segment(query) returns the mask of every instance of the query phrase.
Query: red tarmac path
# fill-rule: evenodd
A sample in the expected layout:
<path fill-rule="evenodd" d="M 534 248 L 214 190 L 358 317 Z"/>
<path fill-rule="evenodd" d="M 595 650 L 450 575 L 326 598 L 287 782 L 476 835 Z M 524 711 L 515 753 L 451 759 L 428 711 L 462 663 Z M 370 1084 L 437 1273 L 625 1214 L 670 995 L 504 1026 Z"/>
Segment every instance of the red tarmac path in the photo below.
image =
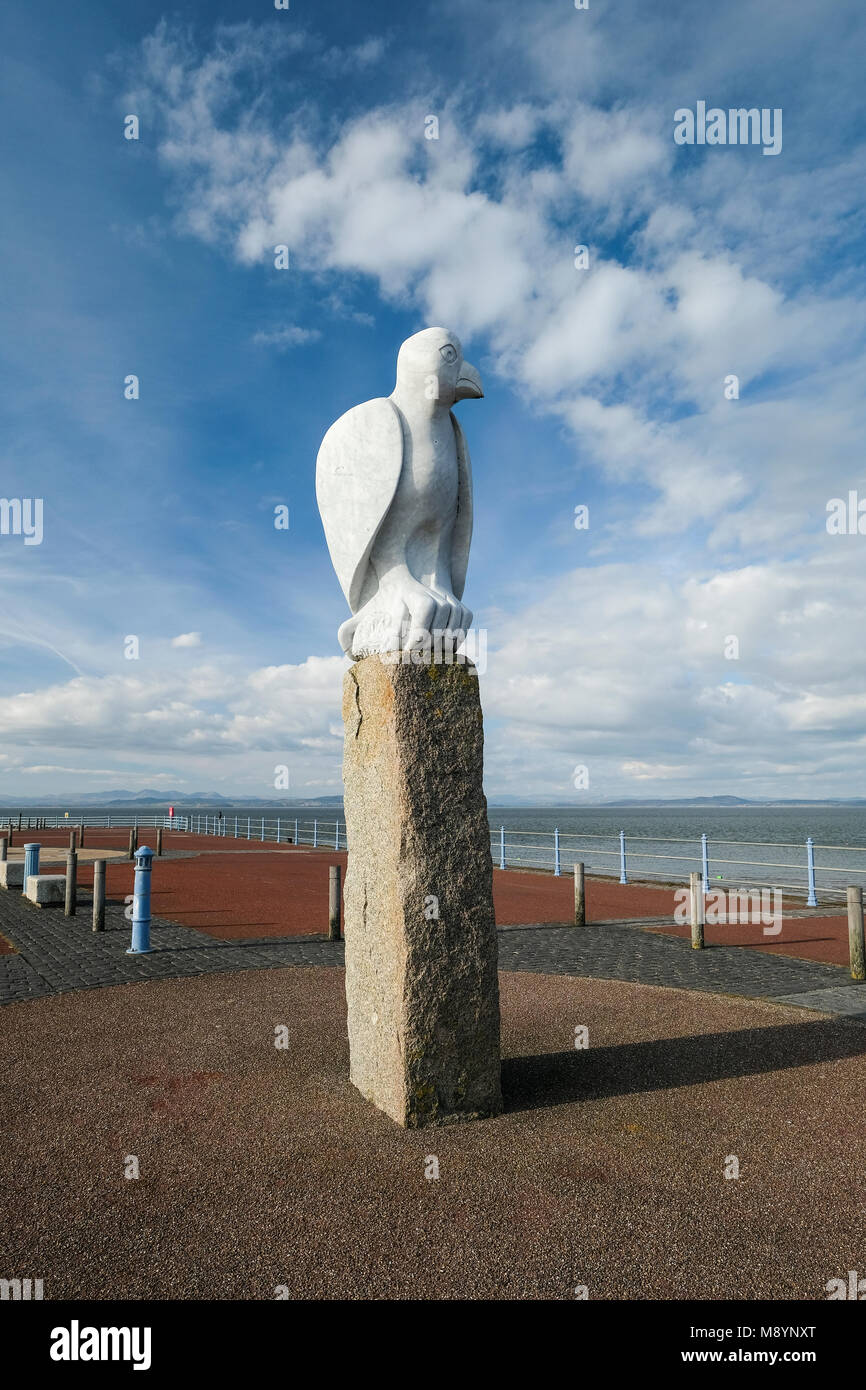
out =
<path fill-rule="evenodd" d="M 168 857 L 154 861 L 152 906 L 155 915 L 206 932 L 217 939 L 251 939 L 327 933 L 328 867 L 335 862 L 346 868 L 346 853 L 327 849 L 276 845 L 272 842 L 164 832 L 164 847 Z M 766 936 L 761 925 L 708 925 L 705 930 L 706 945 L 739 945 L 779 954 L 842 965 L 848 961 L 847 922 L 844 913 L 787 918 L 779 935 Z M 569 873 L 557 878 L 549 873 L 494 869 L 494 895 L 498 926 L 538 923 L 569 923 L 573 912 L 573 881 Z M 614 879 L 587 878 L 587 913 L 589 922 L 673 916 L 673 889 L 637 883 L 622 886 Z M 121 900 L 132 892 L 133 867 L 127 859 L 107 863 L 106 889 L 109 899 Z M 128 829 L 89 830 L 85 839 L 86 850 L 123 848 L 128 842 Z M 14 834 L 15 848 L 32 839 L 47 848 L 68 845 L 68 831 L 21 831 Z M 686 938 L 690 928 L 672 923 L 649 929 Z M 82 888 L 92 886 L 92 867 L 81 860 L 78 875 Z M 149 828 L 139 830 L 139 843 L 155 847 L 155 832 Z M 172 851 L 184 851 L 183 857 L 171 858 Z"/>

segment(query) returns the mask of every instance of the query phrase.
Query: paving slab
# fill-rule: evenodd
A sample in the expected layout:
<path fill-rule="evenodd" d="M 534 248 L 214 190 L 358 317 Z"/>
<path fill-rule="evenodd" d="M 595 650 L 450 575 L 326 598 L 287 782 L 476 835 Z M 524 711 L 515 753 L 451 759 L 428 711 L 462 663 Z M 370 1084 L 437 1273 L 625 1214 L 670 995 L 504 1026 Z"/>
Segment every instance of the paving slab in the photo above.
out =
<path fill-rule="evenodd" d="M 779 996 L 777 1002 L 827 1013 L 848 1016 L 859 1021 L 866 1022 L 866 982 L 852 982 L 843 987 L 829 987 L 808 991 L 801 994 Z"/>
<path fill-rule="evenodd" d="M 121 903 L 106 905 L 106 931 L 92 932 L 89 894 L 81 893 L 76 917 L 43 912 L 16 894 L 0 894 L 0 932 L 16 950 L 0 955 L 0 1003 L 11 1003 L 39 995 L 154 979 L 298 965 L 344 965 L 343 945 L 318 934 L 278 938 L 216 940 L 210 934 L 154 917 L 151 931 L 152 955 L 127 956 L 132 926 Z M 583 928 L 528 925 L 507 927 L 498 931 L 499 969 L 625 981 L 754 998 L 778 998 L 829 989 L 827 1013 L 844 1012 L 833 1005 L 854 986 L 840 967 L 732 947 L 711 947 L 699 952 L 682 940 L 644 929 L 640 918 L 632 923 L 591 924 Z"/>

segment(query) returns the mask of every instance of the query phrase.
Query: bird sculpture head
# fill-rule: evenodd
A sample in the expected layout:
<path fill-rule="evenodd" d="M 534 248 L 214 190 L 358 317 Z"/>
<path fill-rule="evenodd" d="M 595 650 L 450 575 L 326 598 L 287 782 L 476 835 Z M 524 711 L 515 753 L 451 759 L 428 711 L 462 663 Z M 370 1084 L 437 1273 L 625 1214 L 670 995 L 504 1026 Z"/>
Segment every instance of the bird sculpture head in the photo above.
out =
<path fill-rule="evenodd" d="M 461 399 L 484 397 L 480 376 L 476 368 L 464 360 L 460 340 L 455 334 L 441 327 L 431 327 L 412 336 L 403 343 L 398 354 L 395 394 L 409 398 L 422 396 L 448 409 Z"/>

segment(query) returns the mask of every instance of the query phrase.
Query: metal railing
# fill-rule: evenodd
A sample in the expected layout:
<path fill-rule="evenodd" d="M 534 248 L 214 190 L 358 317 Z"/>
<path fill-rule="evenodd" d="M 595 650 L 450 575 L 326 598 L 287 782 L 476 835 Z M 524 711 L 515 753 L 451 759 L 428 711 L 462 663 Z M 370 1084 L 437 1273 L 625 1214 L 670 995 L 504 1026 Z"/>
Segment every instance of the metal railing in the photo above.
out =
<path fill-rule="evenodd" d="M 770 886 L 805 896 L 807 906 L 817 906 L 818 888 L 824 898 L 844 898 L 852 876 L 866 876 L 866 847 L 816 844 L 811 836 L 803 842 L 770 842 L 711 840 L 705 833 L 696 838 L 629 835 L 622 831 L 606 835 L 538 831 L 521 831 L 500 826 L 491 836 L 494 863 L 501 869 L 533 868 L 550 870 L 557 876 L 583 861 L 587 872 L 618 877 L 624 885 L 630 877 L 648 881 L 688 883 L 690 872 L 699 871 L 705 893 L 737 886 Z M 770 849 L 775 857 L 762 861 L 755 851 Z"/>
<path fill-rule="evenodd" d="M 808 906 L 818 906 L 818 891 L 825 900 L 845 899 L 847 885 L 866 876 L 866 847 L 816 844 L 811 836 L 805 842 L 712 840 L 705 834 L 691 838 L 628 835 L 623 831 L 600 834 L 511 829 L 502 825 L 490 831 L 493 863 L 501 869 L 541 869 L 560 876 L 582 861 L 588 873 L 617 877 L 624 885 L 631 880 L 688 883 L 690 872 L 700 872 L 705 893 L 720 888 L 769 886 L 803 896 Z M 68 816 L 57 813 L 37 816 L 1 811 L 0 825 L 11 824 L 14 829 L 35 830 L 37 821 L 45 829 L 100 828 L 161 828 L 195 834 L 334 850 L 346 849 L 345 822 L 246 814 L 198 812 L 177 815 L 129 813 Z M 773 859 L 761 860 L 756 852 L 765 849 L 773 852 Z"/>
<path fill-rule="evenodd" d="M 89 829 L 158 828 L 188 833 L 283 844 L 305 844 L 315 848 L 346 849 L 345 824 L 340 821 L 330 822 L 317 819 L 306 821 L 293 817 L 274 817 L 229 813 L 184 813 L 175 815 L 122 812 L 102 815 L 77 814 L 73 816 L 55 813 L 37 815 L 2 811 L 0 815 L 0 825 L 12 825 L 13 830 L 36 832 L 39 826 L 50 830 L 73 830 L 80 826 Z"/>

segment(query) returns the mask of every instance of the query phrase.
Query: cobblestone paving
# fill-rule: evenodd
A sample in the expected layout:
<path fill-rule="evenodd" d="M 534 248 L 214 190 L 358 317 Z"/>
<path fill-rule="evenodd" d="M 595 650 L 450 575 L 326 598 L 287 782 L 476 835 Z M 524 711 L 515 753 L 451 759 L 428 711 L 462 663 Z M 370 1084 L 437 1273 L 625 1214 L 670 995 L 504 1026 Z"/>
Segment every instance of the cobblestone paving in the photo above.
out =
<path fill-rule="evenodd" d="M 809 993 L 811 998 L 828 988 L 834 995 L 827 1012 L 843 1012 L 835 1002 L 853 990 L 866 1020 L 866 1001 L 842 967 L 736 947 L 712 946 L 695 952 L 689 941 L 640 929 L 650 924 L 644 919 L 633 922 L 594 924 L 584 927 L 513 927 L 500 932 L 499 968 L 612 979 L 715 993 L 785 1001 L 786 997 Z"/>
<path fill-rule="evenodd" d="M 60 909 L 38 909 L 13 892 L 0 892 L 0 930 L 18 953 L 0 955 L 0 1003 L 15 1002 L 54 993 L 154 979 L 275 967 L 343 965 L 343 946 L 319 936 L 223 942 L 197 930 L 153 919 L 151 955 L 127 956 L 131 927 L 120 904 L 107 904 L 105 932 L 92 932 L 89 895 L 82 893 L 76 917 L 67 920 Z M 642 921 L 594 924 L 582 928 L 528 925 L 505 927 L 498 932 L 500 969 L 618 980 L 793 1003 L 866 1021 L 866 988 L 851 981 L 841 967 L 732 947 L 712 947 L 695 952 L 687 941 L 642 930 L 649 922 Z"/>
<path fill-rule="evenodd" d="M 219 941 L 204 933 L 153 918 L 151 933 L 152 954 L 139 956 L 126 955 L 132 931 L 121 904 L 106 904 L 105 932 L 92 932 L 90 895 L 80 894 L 77 915 L 68 920 L 60 909 L 41 909 L 23 901 L 19 895 L 0 891 L 0 931 L 19 953 L 0 955 L 0 1004 L 56 993 L 161 978 L 190 976 L 204 973 L 269 968 L 293 965 L 343 965 L 343 947 L 320 936 L 274 940 Z"/>

